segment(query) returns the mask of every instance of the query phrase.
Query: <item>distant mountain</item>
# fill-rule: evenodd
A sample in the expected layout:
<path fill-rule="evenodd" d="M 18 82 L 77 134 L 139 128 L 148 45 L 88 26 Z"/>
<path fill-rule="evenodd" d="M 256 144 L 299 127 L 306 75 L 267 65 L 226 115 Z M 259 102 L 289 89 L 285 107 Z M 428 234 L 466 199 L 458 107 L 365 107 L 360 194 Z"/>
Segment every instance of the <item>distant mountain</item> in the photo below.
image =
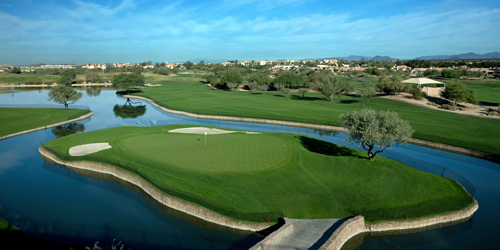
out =
<path fill-rule="evenodd" d="M 386 56 L 378 56 L 378 55 L 370 59 L 372 61 L 390 61 L 397 60 L 397 59 Z"/>
<path fill-rule="evenodd" d="M 424 56 L 415 58 L 415 59 L 424 60 L 437 60 L 458 59 L 500 59 L 500 53 L 498 52 L 493 52 L 482 54 L 478 54 L 471 52 L 467 53 L 454 55 L 444 55 L 428 56 Z"/>

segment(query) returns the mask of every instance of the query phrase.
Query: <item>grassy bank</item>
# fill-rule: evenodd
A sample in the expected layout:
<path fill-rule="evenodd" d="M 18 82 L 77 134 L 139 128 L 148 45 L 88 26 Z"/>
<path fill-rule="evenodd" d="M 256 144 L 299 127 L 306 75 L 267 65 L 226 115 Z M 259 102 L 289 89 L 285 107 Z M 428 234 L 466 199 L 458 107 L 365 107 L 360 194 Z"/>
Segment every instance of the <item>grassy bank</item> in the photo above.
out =
<path fill-rule="evenodd" d="M 317 93 L 307 93 L 305 98 L 299 97 L 297 93 L 284 98 L 280 93 L 268 92 L 263 95 L 249 92 L 210 90 L 201 83 L 202 79 L 187 77 L 169 77 L 170 81 L 155 81 L 163 86 L 143 89 L 134 95 L 146 97 L 167 108 L 201 114 L 256 118 L 299 122 L 326 125 L 341 126 L 340 114 L 362 109 L 365 105 L 376 110 L 390 110 L 398 113 L 409 122 L 415 131 L 414 138 L 497 154 L 500 150 L 500 135 L 498 131 L 500 120 L 461 115 L 425 108 L 403 102 L 382 98 L 371 98 L 369 103 L 365 104 L 362 98 L 354 95 L 344 96 L 340 99 L 336 97 L 330 102 L 325 100 L 324 96 Z"/>
<path fill-rule="evenodd" d="M 9 231 L 15 231 L 19 230 L 18 228 L 12 225 L 6 221 L 4 219 L 0 218 L 0 231 L 6 230 Z"/>
<path fill-rule="evenodd" d="M 114 165 L 138 175 L 147 180 L 163 192 L 200 205 L 237 220 L 260 222 L 285 216 L 292 218 L 338 218 L 361 214 L 370 221 L 396 219 L 404 219 L 408 213 L 412 218 L 461 209 L 471 203 L 471 198 L 460 185 L 448 179 L 419 171 L 401 163 L 378 156 L 373 163 L 365 157 L 366 153 L 301 135 L 280 133 L 247 134 L 243 132 L 207 136 L 207 145 L 203 144 L 205 135 L 168 133 L 173 129 L 190 126 L 180 125 L 153 127 L 120 127 L 66 136 L 47 142 L 44 147 L 64 160 L 87 160 Z M 68 154 L 69 147 L 96 142 L 109 142 L 113 148 L 85 156 L 73 157 Z"/>
<path fill-rule="evenodd" d="M 90 112 L 89 110 L 73 109 L 63 109 L 41 108 L 0 108 L 0 136 L 3 136 L 27 130 L 62 122 L 76 118 Z"/>

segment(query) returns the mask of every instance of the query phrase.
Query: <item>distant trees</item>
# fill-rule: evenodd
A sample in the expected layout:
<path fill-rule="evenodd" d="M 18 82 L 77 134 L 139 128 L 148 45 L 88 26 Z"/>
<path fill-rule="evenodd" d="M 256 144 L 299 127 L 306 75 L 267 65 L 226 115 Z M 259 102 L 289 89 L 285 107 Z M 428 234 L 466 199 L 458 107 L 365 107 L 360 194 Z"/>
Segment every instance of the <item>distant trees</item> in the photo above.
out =
<path fill-rule="evenodd" d="M 381 111 L 377 112 L 367 108 L 360 111 L 354 111 L 350 113 L 340 115 L 339 117 L 342 121 L 343 126 L 348 130 L 348 141 L 358 143 L 368 152 L 368 159 L 372 161 L 377 154 L 382 152 L 396 141 L 407 141 L 412 135 L 414 131 L 407 121 L 401 119 L 397 113 L 388 111 Z M 379 150 L 375 151 L 377 146 L 379 147 Z"/>
<path fill-rule="evenodd" d="M 238 69 L 227 69 L 224 73 L 220 81 L 221 85 L 227 85 L 225 86 L 230 87 L 226 84 L 231 83 L 233 83 L 238 85 L 242 83 L 243 81 L 243 77 Z"/>
<path fill-rule="evenodd" d="M 270 81 L 269 75 L 264 73 L 254 73 L 248 78 L 248 82 L 255 82 L 260 85 L 269 85 Z"/>
<path fill-rule="evenodd" d="M 368 68 L 363 71 L 367 74 L 380 76 L 382 75 L 382 71 L 381 71 L 377 68 Z"/>
<path fill-rule="evenodd" d="M 154 73 L 162 75 L 168 75 L 173 71 L 168 68 L 164 67 L 159 66 L 161 67 L 156 68 L 154 72 Z"/>
<path fill-rule="evenodd" d="M 10 69 L 10 73 L 17 74 L 21 74 L 22 72 L 20 68 L 21 67 L 14 67 Z"/>
<path fill-rule="evenodd" d="M 188 61 L 184 63 L 184 65 L 186 68 L 187 69 L 191 69 L 192 68 L 194 64 L 192 62 Z"/>
<path fill-rule="evenodd" d="M 145 79 L 143 75 L 133 73 L 129 74 L 123 73 L 121 73 L 112 77 L 112 85 L 118 89 L 126 90 L 128 95 L 131 89 L 140 87 L 144 86 L 145 82 Z"/>
<path fill-rule="evenodd" d="M 354 87 L 349 83 L 346 82 L 343 77 L 335 76 L 330 74 L 328 75 L 324 75 L 320 77 L 318 81 L 311 83 L 311 88 L 314 90 L 319 92 L 329 99 L 327 101 L 332 101 L 334 95 L 337 95 L 340 99 L 342 94 L 345 94 L 354 91 Z"/>
<path fill-rule="evenodd" d="M 434 69 L 430 69 L 426 70 L 423 74 L 423 75 L 431 78 L 435 78 L 441 75 L 441 74 L 438 70 Z"/>
<path fill-rule="evenodd" d="M 358 92 L 360 96 L 364 99 L 365 103 L 368 103 L 371 97 L 376 95 L 376 90 L 375 90 L 370 82 L 364 82 L 363 85 L 363 89 L 358 89 Z"/>
<path fill-rule="evenodd" d="M 78 92 L 71 87 L 63 85 L 57 85 L 59 86 L 52 87 L 48 95 L 49 95 L 49 101 L 53 101 L 60 104 L 64 104 L 65 108 L 67 109 L 69 105 L 74 103 L 82 97 L 82 93 Z"/>
<path fill-rule="evenodd" d="M 93 82 L 97 82 L 100 78 L 100 77 L 99 73 L 98 73 L 94 71 L 87 71 L 85 75 L 85 80 L 88 81 Z"/>
<path fill-rule="evenodd" d="M 300 87 L 304 87 L 306 83 L 306 80 L 304 76 L 300 74 L 298 74 L 292 71 L 286 71 L 279 73 L 277 77 L 275 78 L 273 82 L 274 86 L 278 84 L 282 84 L 286 87 L 291 88 Z"/>
<path fill-rule="evenodd" d="M 455 70 L 443 69 L 441 73 L 444 78 L 460 78 L 460 72 L 459 70 Z"/>
<path fill-rule="evenodd" d="M 59 85 L 60 84 L 70 85 L 73 82 L 76 77 L 76 73 L 74 70 L 70 70 L 69 69 L 62 71 L 60 74 L 60 78 L 58 81 Z"/>
<path fill-rule="evenodd" d="M 456 102 L 462 102 L 476 104 L 478 103 L 477 96 L 476 92 L 472 89 L 468 88 L 467 86 L 460 82 L 451 82 L 446 85 L 445 90 L 440 93 L 441 97 L 448 99 L 453 101 L 453 110 L 457 109 L 456 108 Z"/>
<path fill-rule="evenodd" d="M 406 88 L 405 84 L 403 83 L 399 77 L 380 77 L 379 82 L 378 81 L 377 86 L 380 90 L 386 94 L 396 94 L 401 92 L 405 90 Z"/>

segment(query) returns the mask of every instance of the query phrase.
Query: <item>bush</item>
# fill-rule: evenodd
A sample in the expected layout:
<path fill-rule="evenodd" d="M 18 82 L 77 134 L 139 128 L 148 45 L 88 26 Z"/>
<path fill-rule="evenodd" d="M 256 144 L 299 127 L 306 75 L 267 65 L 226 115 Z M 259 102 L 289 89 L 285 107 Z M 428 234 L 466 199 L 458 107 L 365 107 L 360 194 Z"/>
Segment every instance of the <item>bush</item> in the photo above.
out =
<path fill-rule="evenodd" d="M 427 105 L 436 107 L 440 106 L 437 104 L 432 102 L 428 102 Z"/>
<path fill-rule="evenodd" d="M 254 92 L 258 91 L 257 86 L 258 88 L 258 83 L 253 81 L 254 82 L 249 82 L 247 85 L 250 90 L 250 91 Z"/>
<path fill-rule="evenodd" d="M 444 104 L 440 106 L 442 107 L 440 108 L 448 110 L 452 110 L 452 106 L 448 104 Z"/>
<path fill-rule="evenodd" d="M 418 88 L 414 88 L 416 87 L 412 88 L 410 92 L 411 92 L 412 97 L 417 100 L 421 100 L 427 96 L 427 93 Z"/>
<path fill-rule="evenodd" d="M 498 116 L 500 113 L 500 109 L 488 108 L 486 108 L 485 111 L 488 116 Z"/>
<path fill-rule="evenodd" d="M 465 111 L 467 109 L 464 107 L 459 107 L 458 109 L 461 111 Z"/>

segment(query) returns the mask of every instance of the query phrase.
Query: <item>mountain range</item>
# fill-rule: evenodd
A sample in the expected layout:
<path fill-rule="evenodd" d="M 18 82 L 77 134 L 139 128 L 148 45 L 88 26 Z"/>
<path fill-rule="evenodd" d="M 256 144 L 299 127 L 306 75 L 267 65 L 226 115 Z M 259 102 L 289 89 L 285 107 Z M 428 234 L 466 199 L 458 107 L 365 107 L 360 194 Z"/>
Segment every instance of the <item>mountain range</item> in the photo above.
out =
<path fill-rule="evenodd" d="M 413 59 L 424 60 L 443 60 L 464 59 L 500 59 L 500 52 L 493 52 L 482 54 L 478 54 L 471 52 L 467 53 L 454 55 L 444 55 L 424 56 L 418 57 Z M 316 59 L 308 59 L 311 60 L 336 59 L 342 59 L 352 61 L 358 61 L 362 59 L 366 61 L 370 60 L 375 61 L 390 61 L 397 60 L 397 58 L 393 58 L 388 56 L 382 56 L 378 55 L 374 57 L 364 56 L 351 55 L 346 57 L 331 57 Z M 410 59 L 406 59 L 398 58 L 401 60 L 412 60 Z"/>

